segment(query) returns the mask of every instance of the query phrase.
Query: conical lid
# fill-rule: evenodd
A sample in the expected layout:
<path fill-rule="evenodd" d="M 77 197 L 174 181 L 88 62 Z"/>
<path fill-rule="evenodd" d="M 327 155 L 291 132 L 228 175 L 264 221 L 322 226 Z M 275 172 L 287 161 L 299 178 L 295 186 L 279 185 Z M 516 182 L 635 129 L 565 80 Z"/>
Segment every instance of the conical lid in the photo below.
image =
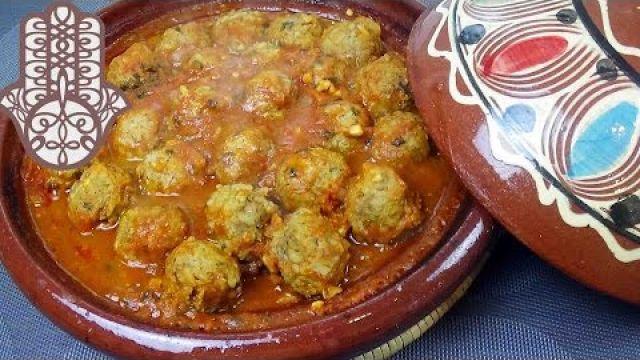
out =
<path fill-rule="evenodd" d="M 640 304 L 640 85 L 640 31 L 640 3 L 636 0 L 447 0 L 432 13 L 421 18 L 414 29 L 409 50 L 411 79 L 418 105 L 438 146 L 452 162 L 466 186 L 487 209 L 524 243 L 548 261 L 585 284 L 630 302 Z"/>

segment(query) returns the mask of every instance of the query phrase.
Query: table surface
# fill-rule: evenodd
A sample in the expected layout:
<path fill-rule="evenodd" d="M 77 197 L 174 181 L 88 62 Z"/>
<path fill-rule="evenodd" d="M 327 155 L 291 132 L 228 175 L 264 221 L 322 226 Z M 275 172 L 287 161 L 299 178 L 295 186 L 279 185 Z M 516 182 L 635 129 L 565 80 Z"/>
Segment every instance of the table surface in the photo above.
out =
<path fill-rule="evenodd" d="M 444 359 L 640 359 L 640 309 L 599 294 L 582 286 L 546 264 L 508 235 L 502 235 L 499 240 L 493 255 L 465 297 L 425 336 L 394 357 L 394 360 Z M 4 268 L 0 265 L 0 325 L 0 359 L 109 359 L 109 357 L 76 340 L 56 327 L 30 304 L 16 287 Z M 18 21 L 27 13 L 41 10 L 50 1 L 42 0 L 3 0 L 0 19 L 0 87 L 4 87 L 16 79 L 18 66 Z M 76 0 L 85 11 L 94 11 L 109 2 L 108 0 Z"/>

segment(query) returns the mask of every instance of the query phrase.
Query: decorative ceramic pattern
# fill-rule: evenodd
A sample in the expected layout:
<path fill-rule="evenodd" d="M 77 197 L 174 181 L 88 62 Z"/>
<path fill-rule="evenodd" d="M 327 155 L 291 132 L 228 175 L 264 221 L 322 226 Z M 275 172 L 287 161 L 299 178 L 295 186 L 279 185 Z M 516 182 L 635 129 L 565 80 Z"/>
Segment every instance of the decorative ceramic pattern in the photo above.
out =
<path fill-rule="evenodd" d="M 619 42 L 609 20 L 610 0 L 598 0 L 599 14 L 603 31 L 597 26 L 581 0 L 447 0 L 436 9 L 442 18 L 427 50 L 430 57 L 446 58 L 450 63 L 449 90 L 454 100 L 463 105 L 480 106 L 487 115 L 492 152 L 498 160 L 527 169 L 536 184 L 540 202 L 545 205 L 555 204 L 565 223 L 575 227 L 590 227 L 599 234 L 620 262 L 640 261 L 640 101 L 639 75 L 626 59 L 640 56 L 640 49 Z M 636 241 L 639 246 L 631 248 L 620 245 L 620 236 Z M 438 43 L 445 31 L 450 44 Z"/>

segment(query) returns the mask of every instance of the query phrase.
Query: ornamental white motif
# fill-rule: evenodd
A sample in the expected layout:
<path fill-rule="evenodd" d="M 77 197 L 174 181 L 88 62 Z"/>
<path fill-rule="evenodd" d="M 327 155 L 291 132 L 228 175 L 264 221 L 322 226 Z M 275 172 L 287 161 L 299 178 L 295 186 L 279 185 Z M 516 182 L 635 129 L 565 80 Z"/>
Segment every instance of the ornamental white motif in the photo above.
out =
<path fill-rule="evenodd" d="M 81 166 L 90 160 L 99 150 L 111 127 L 116 115 L 129 105 L 120 91 L 106 84 L 103 74 L 104 56 L 103 25 L 99 18 L 87 13 L 82 13 L 71 4 L 56 4 L 44 12 L 25 19 L 22 24 L 21 76 L 19 81 L 4 91 L 0 100 L 0 107 L 8 111 L 26 150 L 40 164 L 53 169 L 64 170 Z"/>

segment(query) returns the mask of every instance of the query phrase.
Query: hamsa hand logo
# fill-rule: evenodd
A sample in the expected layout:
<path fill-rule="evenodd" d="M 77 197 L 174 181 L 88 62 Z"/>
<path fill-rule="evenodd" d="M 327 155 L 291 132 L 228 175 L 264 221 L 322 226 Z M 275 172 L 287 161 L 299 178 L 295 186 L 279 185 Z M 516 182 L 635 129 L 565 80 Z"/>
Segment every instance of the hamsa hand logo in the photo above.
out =
<path fill-rule="evenodd" d="M 117 114 L 129 106 L 121 91 L 106 84 L 103 74 L 104 56 L 103 25 L 99 18 L 87 13 L 83 13 L 72 5 L 57 3 L 44 12 L 29 17 L 22 22 L 21 76 L 19 81 L 5 90 L 0 98 L 0 109 L 4 108 L 9 114 L 21 138 L 26 151 L 41 165 L 58 170 L 64 170 L 78 167 L 88 162 L 99 150 L 106 137 Z"/>

